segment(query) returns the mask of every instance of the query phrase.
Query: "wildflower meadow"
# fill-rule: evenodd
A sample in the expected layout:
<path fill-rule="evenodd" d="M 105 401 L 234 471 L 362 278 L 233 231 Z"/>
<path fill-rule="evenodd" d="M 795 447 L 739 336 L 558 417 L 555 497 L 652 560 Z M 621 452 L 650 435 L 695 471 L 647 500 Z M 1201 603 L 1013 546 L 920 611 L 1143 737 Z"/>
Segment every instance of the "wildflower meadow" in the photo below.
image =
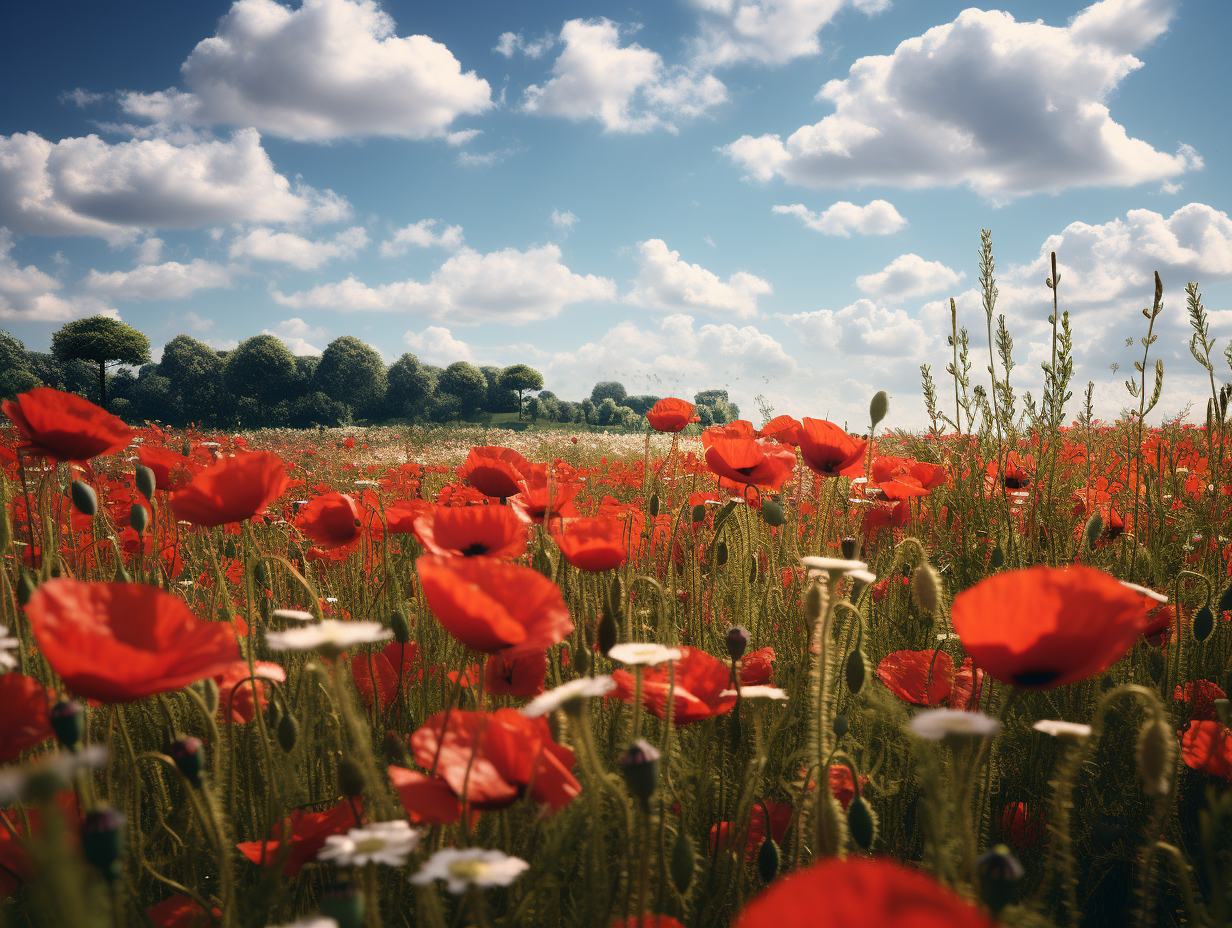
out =
<path fill-rule="evenodd" d="M 6 399 L 0 443 L 0 926 L 342 926 L 868 928 L 1221 925 L 1232 924 L 1232 600 L 1226 372 L 1196 283 L 1186 308 L 1164 307 L 1158 275 L 1135 334 L 1141 348 L 1120 418 L 1102 423 L 1072 376 L 1072 337 L 1053 261 L 1053 342 L 1040 398 L 1014 392 L 1012 338 L 998 315 L 990 235 L 980 251 L 986 332 L 953 326 L 944 376 L 921 370 L 930 429 L 895 430 L 893 398 L 872 394 L 865 423 L 780 415 L 703 425 L 694 402 L 666 397 L 607 433 L 551 425 L 518 431 L 401 418 L 381 426 L 233 431 L 125 420 L 77 394 L 37 385 Z M 1212 396 L 1197 423 L 1152 419 L 1164 375 L 1154 323 L 1163 312 L 1187 312 Z"/>

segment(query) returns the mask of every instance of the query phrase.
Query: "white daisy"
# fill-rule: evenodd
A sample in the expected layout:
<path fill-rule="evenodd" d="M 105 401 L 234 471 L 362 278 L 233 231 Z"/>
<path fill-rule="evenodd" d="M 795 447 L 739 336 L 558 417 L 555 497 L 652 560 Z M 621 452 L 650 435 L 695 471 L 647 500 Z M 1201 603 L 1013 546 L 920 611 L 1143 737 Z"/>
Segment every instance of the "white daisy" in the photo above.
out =
<path fill-rule="evenodd" d="M 376 823 L 360 828 L 353 828 L 345 835 L 332 835 L 326 838 L 325 846 L 317 853 L 317 861 L 334 863 L 341 866 L 361 866 L 371 863 L 389 866 L 402 866 L 416 847 L 421 835 L 420 831 L 412 829 L 404 819 Z"/>
<path fill-rule="evenodd" d="M 859 560 L 851 560 L 839 558 L 815 557 L 801 557 L 801 563 L 806 569 L 845 573 L 856 570 L 865 570 L 869 567 L 867 563 Z"/>
<path fill-rule="evenodd" d="M 785 700 L 789 697 L 783 689 L 766 685 L 750 685 L 740 687 L 739 695 L 743 698 L 754 699 L 762 698 L 773 700 Z M 737 691 L 733 689 L 728 689 L 721 692 L 721 698 L 737 696 Z"/>
<path fill-rule="evenodd" d="M 870 571 L 863 569 L 844 571 L 844 575 L 855 580 L 859 580 L 867 584 L 874 584 L 877 580 L 877 576 Z"/>
<path fill-rule="evenodd" d="M 560 708 L 572 700 L 606 696 L 614 690 L 616 684 L 611 676 L 602 675 L 593 677 L 582 677 L 561 685 L 538 696 L 520 710 L 525 717 L 534 718 L 546 715 Z"/>
<path fill-rule="evenodd" d="M 647 642 L 631 642 L 613 646 L 608 653 L 609 659 L 628 665 L 652 666 L 668 661 L 677 660 L 682 657 L 682 653 L 679 649 L 666 647 L 655 643 Z"/>
<path fill-rule="evenodd" d="M 436 880 L 446 880 L 448 890 L 455 895 L 461 895 L 468 887 L 509 886 L 529 866 L 528 861 L 515 857 L 511 857 L 498 850 L 446 848 L 434 854 L 410 880 L 414 885 L 427 885 Z"/>
<path fill-rule="evenodd" d="M 921 711 L 909 724 L 915 734 L 928 740 L 940 740 L 949 736 L 991 737 L 999 731 L 1000 722 L 981 713 L 943 708 Z"/>
<path fill-rule="evenodd" d="M 1073 739 L 1080 740 L 1091 736 L 1092 729 L 1090 725 L 1066 722 L 1059 720 L 1039 720 L 1032 727 L 1036 730 L 1060 739 Z"/>
<path fill-rule="evenodd" d="M 315 625 L 288 629 L 284 631 L 266 631 L 266 644 L 273 650 L 317 650 L 327 655 L 336 655 L 355 645 L 373 643 L 394 637 L 393 632 L 374 621 L 342 621 L 327 619 Z"/>
<path fill-rule="evenodd" d="M 296 621 L 306 622 L 311 621 L 314 617 L 312 613 L 307 611 L 290 609 L 277 609 L 272 612 L 273 616 Z"/>
<path fill-rule="evenodd" d="M 20 647 L 20 639 L 6 635 L 8 631 L 7 626 L 1 625 L 0 624 L 0 667 L 11 669 L 15 668 L 18 663 L 17 659 L 14 655 L 9 653 L 9 649 L 14 649 Z"/>

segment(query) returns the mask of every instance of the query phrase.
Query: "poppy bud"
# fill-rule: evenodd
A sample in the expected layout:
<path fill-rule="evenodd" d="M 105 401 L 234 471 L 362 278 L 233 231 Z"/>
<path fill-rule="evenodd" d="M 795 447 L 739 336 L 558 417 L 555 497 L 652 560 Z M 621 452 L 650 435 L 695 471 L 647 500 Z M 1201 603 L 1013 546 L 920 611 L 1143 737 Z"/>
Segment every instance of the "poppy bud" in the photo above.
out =
<path fill-rule="evenodd" d="M 705 507 L 701 504 L 693 506 L 691 513 L 691 521 L 695 524 L 702 522 L 705 518 Z"/>
<path fill-rule="evenodd" d="M 870 417 L 871 425 L 874 427 L 884 419 L 888 411 L 888 394 L 884 391 L 878 391 L 874 396 L 870 404 Z"/>
<path fill-rule="evenodd" d="M 139 535 L 143 534 L 148 525 L 148 514 L 146 508 L 139 503 L 134 503 L 130 510 L 130 523 L 133 528 Z"/>
<path fill-rule="evenodd" d="M 573 666 L 579 676 L 583 676 L 588 673 L 592 665 L 592 659 L 589 649 L 582 647 L 573 655 Z"/>
<path fill-rule="evenodd" d="M 853 537 L 844 537 L 840 542 L 841 551 L 844 559 L 851 560 L 855 559 L 857 547 L 857 540 Z"/>
<path fill-rule="evenodd" d="M 1102 518 L 1098 512 L 1092 514 L 1085 524 L 1083 531 L 1083 536 L 1085 544 L 1087 548 L 1093 548 L 1103 531 L 1103 522 Z"/>
<path fill-rule="evenodd" d="M 234 559 L 236 555 L 237 551 L 235 543 L 233 539 L 228 539 L 224 545 L 223 553 L 229 559 Z"/>
<path fill-rule="evenodd" d="M 116 880 L 122 875 L 121 858 L 124 843 L 125 815 L 112 807 L 101 807 L 86 814 L 80 833 L 83 853 L 87 861 L 100 870 L 109 883 Z"/>
<path fill-rule="evenodd" d="M 868 660 L 862 650 L 858 648 L 847 657 L 845 668 L 845 677 L 848 689 L 853 695 L 858 694 L 864 685 L 868 670 Z"/>
<path fill-rule="evenodd" d="M 97 510 L 97 495 L 94 489 L 82 480 L 73 480 L 70 489 L 71 498 L 75 508 L 84 515 L 93 517 Z"/>
<path fill-rule="evenodd" d="M 299 724 L 294 714 L 289 712 L 283 714 L 279 721 L 276 734 L 280 746 L 284 752 L 289 754 L 294 748 L 298 738 Z"/>
<path fill-rule="evenodd" d="M 365 900 L 361 891 L 356 887 L 348 883 L 338 883 L 326 888 L 322 895 L 320 904 L 321 914 L 335 921 L 340 928 L 360 928 L 365 922 Z"/>
<path fill-rule="evenodd" d="M 616 620 L 611 611 L 605 610 L 598 624 L 596 638 L 599 650 L 605 657 L 618 640 Z"/>
<path fill-rule="evenodd" d="M 1214 628 L 1214 615 L 1209 605 L 1204 605 L 1196 614 L 1193 620 L 1193 634 L 1195 639 L 1200 642 L 1205 641 L 1211 634 Z"/>
<path fill-rule="evenodd" d="M 200 739 L 192 736 L 186 736 L 168 745 L 167 752 L 186 779 L 191 785 L 198 788 L 202 786 L 202 775 L 204 768 L 204 756 L 203 745 Z"/>
<path fill-rule="evenodd" d="M 1153 796 L 1163 796 L 1168 793 L 1175 759 L 1176 741 L 1167 722 L 1159 718 L 1146 723 L 1140 731 L 1136 751 L 1136 758 L 1145 794 Z"/>
<path fill-rule="evenodd" d="M 19 576 L 16 588 L 17 597 L 19 604 L 23 606 L 27 605 L 37 585 L 36 581 L 32 573 L 22 564 L 19 572 Z"/>
<path fill-rule="evenodd" d="M 979 878 L 980 898 L 994 914 L 998 913 L 1012 900 L 1016 886 L 1021 880 L 1025 872 L 1021 863 L 1008 845 L 999 844 L 977 859 L 977 871 Z"/>
<path fill-rule="evenodd" d="M 763 500 L 760 511 L 762 519 L 769 525 L 773 527 L 780 527 L 787 521 L 782 506 L 777 502 L 773 500 Z"/>
<path fill-rule="evenodd" d="M 929 562 L 923 561 L 913 572 L 911 583 L 911 592 L 918 608 L 923 611 L 931 613 L 936 611 L 940 592 L 940 578 Z"/>
<path fill-rule="evenodd" d="M 140 464 L 136 467 L 135 476 L 135 483 L 137 488 L 147 500 L 153 500 L 154 493 L 156 488 L 156 478 L 153 470 L 146 466 Z"/>
<path fill-rule="evenodd" d="M 630 791 L 640 802 L 644 811 L 648 812 L 650 799 L 658 787 L 660 752 L 644 739 L 639 739 L 618 756 L 618 763 Z"/>
<path fill-rule="evenodd" d="M 768 883 L 774 880 L 778 874 L 781 866 L 781 852 L 776 842 L 768 836 L 762 843 L 757 853 L 756 865 L 763 882 Z"/>
<path fill-rule="evenodd" d="M 716 562 L 717 566 L 722 567 L 727 563 L 728 557 L 728 549 L 725 542 L 719 542 L 716 548 Z"/>
<path fill-rule="evenodd" d="M 207 710 L 211 716 L 215 714 L 218 708 L 220 696 L 219 685 L 212 677 L 208 677 L 201 681 L 199 685 L 201 694 Z"/>
<path fill-rule="evenodd" d="M 75 750 L 80 743 L 84 733 L 85 725 L 85 718 L 84 711 L 80 704 L 74 700 L 66 700 L 58 703 L 51 709 L 49 715 L 51 726 L 60 744 L 70 751 Z"/>
<path fill-rule="evenodd" d="M 281 718 L 283 714 L 280 707 L 279 700 L 271 699 L 268 706 L 267 717 L 268 729 L 276 731 Z"/>
<path fill-rule="evenodd" d="M 390 764 L 401 767 L 411 768 L 411 761 L 406 746 L 401 736 L 393 730 L 388 730 L 384 739 L 385 751 Z"/>
<path fill-rule="evenodd" d="M 861 795 L 857 795 L 852 800 L 847 810 L 847 823 L 849 833 L 859 848 L 866 851 L 871 848 L 876 839 L 878 831 L 878 820 L 875 812 L 866 800 Z"/>
<path fill-rule="evenodd" d="M 271 581 L 269 569 L 264 560 L 258 560 L 254 568 L 254 579 L 257 584 L 264 588 L 269 588 Z"/>
<path fill-rule="evenodd" d="M 651 495 L 651 497 L 649 501 L 648 510 L 652 518 L 657 517 L 660 509 L 660 502 L 657 493 Z"/>
<path fill-rule="evenodd" d="M 841 739 L 849 732 L 849 723 L 846 715 L 839 714 L 834 717 L 832 724 L 833 730 L 837 738 Z"/>
<path fill-rule="evenodd" d="M 359 765 L 351 757 L 344 757 L 340 762 L 338 768 L 338 779 L 339 787 L 343 794 L 349 798 L 360 796 L 364 790 L 364 777 L 363 772 Z"/>
<path fill-rule="evenodd" d="M 132 582 L 132 578 L 126 569 L 122 561 L 118 561 L 115 571 L 113 575 L 112 582 L 121 583 L 127 583 Z"/>
<path fill-rule="evenodd" d="M 1004 553 L 998 541 L 998 543 L 990 556 L 988 564 L 990 570 L 994 570 L 999 569 L 1004 563 Z"/>
<path fill-rule="evenodd" d="M 681 830 L 677 835 L 671 853 L 669 869 L 672 880 L 677 890 L 682 896 L 686 894 L 694 878 L 696 865 L 696 856 L 691 839 Z"/>
<path fill-rule="evenodd" d="M 613 613 L 619 614 L 622 610 L 623 598 L 623 584 L 618 573 L 612 577 L 608 590 L 608 600 Z"/>
<path fill-rule="evenodd" d="M 748 630 L 742 626 L 733 626 L 727 630 L 725 641 L 727 652 L 733 661 L 740 659 L 746 651 L 750 637 Z"/>

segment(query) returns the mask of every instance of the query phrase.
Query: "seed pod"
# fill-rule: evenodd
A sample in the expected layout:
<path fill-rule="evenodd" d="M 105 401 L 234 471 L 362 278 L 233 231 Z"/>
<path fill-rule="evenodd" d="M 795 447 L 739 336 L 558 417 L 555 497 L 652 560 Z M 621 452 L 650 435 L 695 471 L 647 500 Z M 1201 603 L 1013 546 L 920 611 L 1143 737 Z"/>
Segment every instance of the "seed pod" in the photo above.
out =
<path fill-rule="evenodd" d="M 660 501 L 657 492 L 650 497 L 648 508 L 650 516 L 654 518 L 658 516 L 660 508 Z"/>
<path fill-rule="evenodd" d="M 722 567 L 727 563 L 728 557 L 728 548 L 725 542 L 719 542 L 716 548 L 716 562 L 717 566 Z"/>
<path fill-rule="evenodd" d="M 593 662 L 588 648 L 580 647 L 573 656 L 573 667 L 579 676 L 584 676 L 589 672 Z"/>
<path fill-rule="evenodd" d="M 1194 616 L 1192 629 L 1194 637 L 1197 641 L 1202 642 L 1206 640 L 1211 634 L 1214 628 L 1214 615 L 1209 605 L 1204 605 Z"/>
<path fill-rule="evenodd" d="M 237 551 L 236 545 L 233 539 L 228 538 L 224 545 L 223 552 L 227 559 L 233 559 L 236 557 Z"/>
<path fill-rule="evenodd" d="M 270 572 L 267 563 L 263 560 L 258 560 L 254 568 L 254 580 L 260 587 L 268 589 L 271 583 Z"/>
<path fill-rule="evenodd" d="M 702 522 L 705 518 L 705 507 L 701 504 L 693 506 L 691 513 L 691 521 L 695 524 Z"/>
<path fill-rule="evenodd" d="M 167 752 L 186 779 L 193 787 L 199 788 L 203 785 L 202 774 L 204 770 L 204 760 L 205 756 L 201 740 L 192 736 L 186 736 L 174 742 L 167 747 Z"/>
<path fill-rule="evenodd" d="M 840 546 L 844 559 L 851 560 L 855 559 L 857 548 L 857 539 L 853 537 L 843 537 L 840 542 Z"/>
<path fill-rule="evenodd" d="M 100 807 L 86 814 L 80 831 L 83 854 L 87 861 L 97 868 L 108 882 L 113 882 L 122 876 L 121 860 L 124 846 L 124 836 L 126 819 L 123 813 L 110 807 Z"/>
<path fill-rule="evenodd" d="M 859 848 L 866 851 L 871 848 L 876 839 L 878 831 L 878 820 L 875 812 L 863 796 L 855 796 L 849 806 L 847 812 L 847 821 L 849 833 Z"/>
<path fill-rule="evenodd" d="M 338 785 L 343 794 L 350 798 L 360 796 L 363 792 L 365 783 L 363 772 L 358 763 L 350 757 L 344 757 L 340 762 L 338 768 Z"/>
<path fill-rule="evenodd" d="M 290 753 L 294 748 L 298 738 L 299 724 L 294 714 L 289 712 L 283 714 L 279 721 L 277 729 L 277 740 L 284 753 Z"/>
<path fill-rule="evenodd" d="M 141 503 L 134 503 L 130 510 L 130 523 L 132 527 L 139 535 L 143 534 L 148 525 L 149 515 L 147 510 Z"/>
<path fill-rule="evenodd" d="M 888 411 L 888 394 L 884 391 L 878 391 L 874 396 L 870 404 L 870 417 L 871 425 L 874 427 L 884 419 Z"/>
<path fill-rule="evenodd" d="M 696 863 L 696 856 L 691 839 L 682 831 L 677 834 L 671 853 L 669 869 L 673 884 L 680 895 L 686 895 L 695 875 Z"/>
<path fill-rule="evenodd" d="M 83 481 L 79 480 L 73 480 L 70 489 L 71 498 L 74 506 L 80 513 L 93 518 L 97 510 L 97 495 L 95 490 Z"/>
<path fill-rule="evenodd" d="M 999 569 L 1004 563 L 1005 558 L 1004 553 L 999 543 L 998 543 L 991 554 L 989 560 L 988 565 L 991 570 Z"/>
<path fill-rule="evenodd" d="M 610 611 L 605 610 L 597 627 L 597 642 L 599 650 L 605 657 L 618 640 L 616 623 L 615 618 Z"/>
<path fill-rule="evenodd" d="M 868 659 L 861 649 L 857 648 L 847 658 L 845 668 L 845 676 L 848 690 L 854 695 L 858 694 L 864 685 L 868 668 Z"/>
<path fill-rule="evenodd" d="M 50 722 L 57 739 L 62 746 L 71 751 L 76 749 L 84 734 L 85 726 L 85 714 L 81 705 L 73 699 L 57 703 L 49 712 Z"/>
<path fill-rule="evenodd" d="M 135 476 L 135 483 L 137 488 L 147 500 L 152 501 L 156 487 L 156 478 L 152 469 L 146 466 L 140 464 L 136 467 Z"/>
<path fill-rule="evenodd" d="M 1097 512 L 1092 514 L 1085 524 L 1083 531 L 1083 537 L 1085 545 L 1088 549 L 1093 548 L 1103 532 L 1103 521 L 1100 514 Z"/>
<path fill-rule="evenodd" d="M 1153 796 L 1163 796 L 1168 793 L 1173 770 L 1176 747 L 1176 740 L 1172 733 L 1169 725 L 1163 719 L 1157 718 L 1146 723 L 1140 731 L 1136 749 L 1136 759 L 1145 794 Z"/>
<path fill-rule="evenodd" d="M 726 633 L 725 642 L 727 652 L 733 661 L 738 660 L 744 655 L 751 636 L 745 627 L 737 625 L 729 628 Z"/>
<path fill-rule="evenodd" d="M 27 605 L 31 597 L 37 586 L 37 582 L 32 572 L 26 567 L 22 565 L 19 572 L 19 577 L 16 586 L 16 593 L 19 604 L 23 606 Z"/>
<path fill-rule="evenodd" d="M 932 613 L 936 611 L 940 593 L 940 578 L 929 562 L 923 561 L 913 572 L 911 583 L 911 590 L 912 596 L 917 606 L 921 611 Z"/>
<path fill-rule="evenodd" d="M 773 527 L 779 527 L 786 523 L 786 517 L 782 506 L 777 502 L 773 500 L 763 500 L 760 509 L 761 518 L 769 525 Z"/>
<path fill-rule="evenodd" d="M 832 722 L 832 727 L 837 739 L 843 738 L 849 732 L 849 722 L 846 715 L 839 714 L 835 716 Z"/>
<path fill-rule="evenodd" d="M 979 878 L 980 898 L 994 914 L 999 913 L 1012 899 L 1017 885 L 1021 880 L 1025 872 L 1021 863 L 1007 844 L 999 844 L 977 859 L 977 871 Z"/>
<path fill-rule="evenodd" d="M 398 610 L 394 610 L 390 616 L 390 627 L 394 634 L 394 639 L 399 643 L 404 645 L 410 642 L 411 637 L 409 625 L 403 613 Z"/>
<path fill-rule="evenodd" d="M 776 842 L 768 836 L 759 848 L 756 860 L 756 865 L 763 882 L 768 883 L 774 880 L 778 874 L 781 866 L 781 852 Z"/>
<path fill-rule="evenodd" d="M 660 753 L 647 740 L 639 738 L 636 742 L 628 747 L 618 758 L 618 762 L 631 794 L 638 799 L 645 811 L 649 810 L 649 801 L 658 787 Z"/>

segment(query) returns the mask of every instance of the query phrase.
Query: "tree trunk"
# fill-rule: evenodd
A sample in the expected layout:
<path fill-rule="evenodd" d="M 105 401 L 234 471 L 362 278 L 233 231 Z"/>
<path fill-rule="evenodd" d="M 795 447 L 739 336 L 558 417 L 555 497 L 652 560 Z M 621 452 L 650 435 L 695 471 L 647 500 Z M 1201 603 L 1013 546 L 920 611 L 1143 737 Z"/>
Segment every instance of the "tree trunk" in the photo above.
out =
<path fill-rule="evenodd" d="M 105 361 L 99 361 L 100 406 L 105 410 L 106 406 L 105 381 Z"/>
<path fill-rule="evenodd" d="M 518 419 L 521 420 L 522 418 L 523 394 L 524 390 L 518 389 Z"/>

